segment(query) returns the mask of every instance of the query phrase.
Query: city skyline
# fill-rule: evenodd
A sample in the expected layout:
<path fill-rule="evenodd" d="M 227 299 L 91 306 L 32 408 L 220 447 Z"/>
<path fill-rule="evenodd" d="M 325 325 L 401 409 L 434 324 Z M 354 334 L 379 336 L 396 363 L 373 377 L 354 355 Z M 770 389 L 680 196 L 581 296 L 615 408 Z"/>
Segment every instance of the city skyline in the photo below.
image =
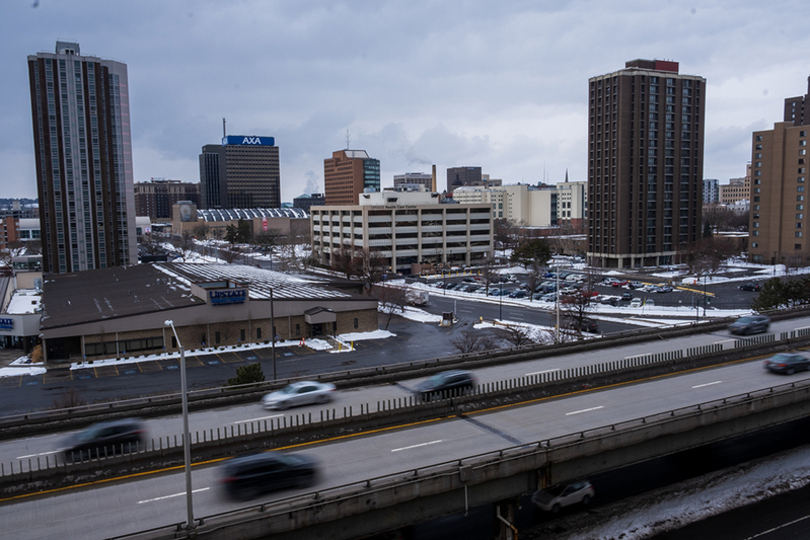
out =
<path fill-rule="evenodd" d="M 507 183 L 562 182 L 567 168 L 571 180 L 587 179 L 587 80 L 633 58 L 676 59 L 685 73 L 700 73 L 708 82 L 704 176 L 721 180 L 742 176 L 750 156 L 751 132 L 769 128 L 783 110 L 783 97 L 805 86 L 810 69 L 793 58 L 807 41 L 800 18 L 785 18 L 782 14 L 799 10 L 801 3 L 785 1 L 767 5 L 744 1 L 726 9 L 718 2 L 624 2 L 607 6 L 592 2 L 559 2 L 540 9 L 469 2 L 462 13 L 450 7 L 389 2 L 352 4 L 315 2 L 304 6 L 246 2 L 234 7 L 215 2 L 133 3 L 115 4 L 86 0 L 68 3 L 22 2 L 9 5 L 1 27 L 8 43 L 1 53 L 7 70 L 0 108 L 6 128 L 0 138 L 0 192 L 9 197 L 36 197 L 36 187 L 25 56 L 50 49 L 59 38 L 81 42 L 83 54 L 122 60 L 130 69 L 134 174 L 136 182 L 159 176 L 193 182 L 199 178 L 198 149 L 220 137 L 223 116 L 231 133 L 262 133 L 273 137 L 284 150 L 281 160 L 282 200 L 289 201 L 304 192 L 323 192 L 323 160 L 347 143 L 380 159 L 382 186 L 391 186 L 394 174 L 428 171 L 435 162 L 440 174 L 449 167 L 475 165 Z"/>

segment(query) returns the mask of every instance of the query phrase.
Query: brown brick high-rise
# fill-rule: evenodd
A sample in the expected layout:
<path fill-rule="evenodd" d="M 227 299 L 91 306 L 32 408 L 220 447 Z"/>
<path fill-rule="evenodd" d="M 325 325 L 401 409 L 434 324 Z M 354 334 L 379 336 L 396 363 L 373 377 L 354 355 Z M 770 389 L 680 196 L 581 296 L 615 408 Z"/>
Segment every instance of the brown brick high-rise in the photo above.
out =
<path fill-rule="evenodd" d="M 671 264 L 677 262 L 677 253 L 693 244 L 701 235 L 702 182 L 706 79 L 698 76 L 678 74 L 678 62 L 651 60 L 633 60 L 623 70 L 591 78 L 589 82 L 588 233 L 588 256 L 591 264 L 604 267 L 622 268 Z"/>

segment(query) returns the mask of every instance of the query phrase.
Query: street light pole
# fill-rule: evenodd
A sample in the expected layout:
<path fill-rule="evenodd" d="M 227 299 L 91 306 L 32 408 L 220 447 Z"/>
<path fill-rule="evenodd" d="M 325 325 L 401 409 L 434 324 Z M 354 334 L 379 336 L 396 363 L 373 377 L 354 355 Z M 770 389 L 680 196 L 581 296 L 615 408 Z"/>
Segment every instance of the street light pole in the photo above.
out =
<path fill-rule="evenodd" d="M 184 349 L 180 341 L 172 320 L 167 320 L 163 323 L 171 328 L 180 350 L 181 368 L 181 392 L 183 427 L 183 437 L 184 463 L 187 505 L 187 529 L 191 530 L 195 528 L 195 524 L 193 516 L 192 485 L 190 463 L 190 440 L 188 422 L 188 411 L 187 388 L 186 369 Z"/>
<path fill-rule="evenodd" d="M 559 269 L 558 266 L 555 270 L 556 288 L 555 298 L 556 310 L 555 342 L 559 343 L 560 317 L 560 303 L 559 276 Z"/>
<path fill-rule="evenodd" d="M 273 368 L 273 381 L 277 380 L 276 362 L 275 340 L 276 336 L 274 318 L 273 288 L 271 286 L 270 291 L 271 333 L 272 364 Z"/>

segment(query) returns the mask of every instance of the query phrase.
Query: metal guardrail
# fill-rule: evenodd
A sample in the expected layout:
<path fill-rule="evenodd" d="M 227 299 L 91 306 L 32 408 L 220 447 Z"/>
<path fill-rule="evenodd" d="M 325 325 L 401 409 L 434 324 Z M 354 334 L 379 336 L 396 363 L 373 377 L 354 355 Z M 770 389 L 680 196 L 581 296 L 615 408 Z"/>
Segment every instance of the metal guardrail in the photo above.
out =
<path fill-rule="evenodd" d="M 248 521 L 257 519 L 268 520 L 278 517 L 289 519 L 290 514 L 296 510 L 349 500 L 359 494 L 366 497 L 376 491 L 395 488 L 428 477 L 460 475 L 464 466 L 476 470 L 536 455 L 545 455 L 556 450 L 589 443 L 593 440 L 639 429 L 647 429 L 690 416 L 706 414 L 758 399 L 771 400 L 776 396 L 804 393 L 806 400 L 810 395 L 810 380 L 806 379 L 683 407 L 555 437 L 455 459 L 425 466 L 318 490 L 305 494 L 292 496 L 221 513 L 213 514 L 195 520 L 196 528 L 217 520 L 238 519 Z M 163 532 L 176 538 L 184 538 L 183 529 L 184 521 L 139 532 L 118 536 L 109 540 L 134 539 L 146 535 Z"/>
<path fill-rule="evenodd" d="M 456 400 L 456 406 L 485 401 L 499 394 L 536 390 L 546 385 L 585 377 L 624 372 L 633 368 L 652 367 L 677 361 L 687 363 L 693 358 L 720 353 L 724 350 L 722 343 L 660 353 L 631 356 L 623 359 L 580 367 L 546 372 L 481 384 L 469 391 L 449 396 L 443 400 L 423 401 L 414 395 L 361 405 L 359 412 L 353 407 L 344 407 L 342 416 L 337 409 L 320 410 L 314 420 L 311 412 L 241 423 L 227 427 L 197 431 L 191 434 L 192 449 L 199 452 L 216 448 L 224 449 L 244 444 L 259 436 L 264 440 L 271 440 L 318 426 L 322 429 L 331 422 L 358 422 L 364 425 L 372 424 L 376 417 L 396 413 L 419 415 L 420 411 L 437 409 L 437 405 L 448 399 Z M 84 460 L 66 460 L 48 456 L 18 460 L 0 464 L 0 482 L 10 476 L 23 473 L 40 473 L 62 469 L 67 476 L 75 468 L 81 469 L 83 462 L 118 458 L 122 455 L 134 456 L 140 461 L 153 461 L 179 451 L 183 445 L 182 434 L 149 440 L 142 448 L 137 446 L 134 452 L 122 452 L 92 456 Z M 737 349 L 749 349 L 767 344 L 776 344 L 775 334 L 769 334 L 730 342 Z M 810 328 L 780 333 L 780 342 L 810 335 Z"/>

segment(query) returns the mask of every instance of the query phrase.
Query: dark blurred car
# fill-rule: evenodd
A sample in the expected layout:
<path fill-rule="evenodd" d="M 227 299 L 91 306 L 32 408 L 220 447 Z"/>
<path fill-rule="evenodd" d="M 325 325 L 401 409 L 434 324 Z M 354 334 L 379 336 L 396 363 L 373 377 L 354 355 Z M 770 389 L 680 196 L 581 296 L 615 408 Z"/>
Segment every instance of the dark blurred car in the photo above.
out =
<path fill-rule="evenodd" d="M 79 461 L 101 457 L 117 455 L 139 451 L 145 447 L 146 428 L 140 419 L 121 419 L 112 421 L 94 424 L 82 431 L 76 433 L 64 440 L 59 450 L 63 455 L 66 461 Z"/>
<path fill-rule="evenodd" d="M 780 353 L 764 361 L 763 367 L 771 372 L 789 375 L 799 371 L 805 371 L 810 369 L 810 359 L 804 356 L 798 354 L 784 353 Z"/>
<path fill-rule="evenodd" d="M 557 513 L 563 507 L 579 503 L 587 506 L 596 493 L 589 481 L 581 481 L 552 487 L 548 489 L 536 491 L 531 498 L 532 503 L 542 510 Z"/>
<path fill-rule="evenodd" d="M 417 387 L 416 391 L 419 397 L 423 401 L 429 401 L 433 398 L 449 397 L 462 394 L 475 387 L 476 379 L 472 373 L 462 370 L 452 370 L 439 373 L 420 383 Z"/>
<path fill-rule="evenodd" d="M 511 298 L 518 299 L 526 297 L 526 292 L 523 290 L 518 289 L 509 294 L 508 297 Z"/>
<path fill-rule="evenodd" d="M 599 327 L 598 322 L 589 318 L 585 318 L 580 321 L 575 319 L 570 322 L 570 328 L 574 330 L 579 330 L 583 332 L 590 333 L 599 333 Z"/>
<path fill-rule="evenodd" d="M 757 292 L 761 290 L 761 285 L 757 283 L 750 282 L 744 284 L 739 287 L 740 290 L 743 291 Z"/>
<path fill-rule="evenodd" d="M 620 298 L 621 301 L 632 301 L 633 297 L 633 294 L 628 292 L 625 292 L 624 294 L 623 292 Z"/>
<path fill-rule="evenodd" d="M 751 315 L 749 316 L 743 316 L 729 326 L 729 331 L 733 334 L 747 335 L 755 333 L 767 332 L 771 320 L 767 317 L 762 315 Z"/>
<path fill-rule="evenodd" d="M 287 454 L 276 452 L 265 452 L 234 458 L 226 461 L 221 467 L 220 484 L 230 497 L 240 500 L 248 500 L 266 492 L 292 487 L 308 487 L 314 483 L 318 472 L 318 462 L 311 457 L 295 454 Z"/>

